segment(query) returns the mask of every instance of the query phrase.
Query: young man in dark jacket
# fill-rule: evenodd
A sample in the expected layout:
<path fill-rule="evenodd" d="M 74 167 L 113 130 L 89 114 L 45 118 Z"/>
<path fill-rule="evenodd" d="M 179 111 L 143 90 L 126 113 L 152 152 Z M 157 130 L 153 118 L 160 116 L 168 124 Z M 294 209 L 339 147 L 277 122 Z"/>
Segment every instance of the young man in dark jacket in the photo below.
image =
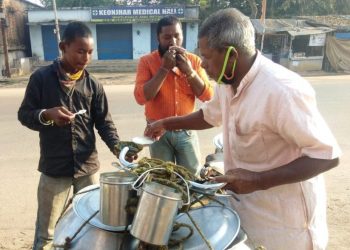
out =
<path fill-rule="evenodd" d="M 39 131 L 40 143 L 40 159 L 38 168 L 41 173 L 38 189 L 38 209 L 34 243 L 33 249 L 51 249 L 55 226 L 61 214 L 72 185 L 74 194 L 86 186 L 97 183 L 98 177 L 97 172 L 99 168 L 99 164 L 96 147 L 96 140 L 94 131 L 95 127 L 102 139 L 114 154 L 118 156 L 122 145 L 108 109 L 108 102 L 102 85 L 97 82 L 85 69 L 91 59 L 93 48 L 93 40 L 91 32 L 87 26 L 80 22 L 68 23 L 59 46 L 63 56 L 48 66 L 43 67 L 32 74 L 29 81 L 24 98 L 18 112 L 18 119 L 25 126 L 33 130 Z M 128 158 L 129 162 L 137 158 L 137 145 L 131 145 L 132 151 Z M 86 113 L 77 115 L 73 114 L 81 110 Z"/>

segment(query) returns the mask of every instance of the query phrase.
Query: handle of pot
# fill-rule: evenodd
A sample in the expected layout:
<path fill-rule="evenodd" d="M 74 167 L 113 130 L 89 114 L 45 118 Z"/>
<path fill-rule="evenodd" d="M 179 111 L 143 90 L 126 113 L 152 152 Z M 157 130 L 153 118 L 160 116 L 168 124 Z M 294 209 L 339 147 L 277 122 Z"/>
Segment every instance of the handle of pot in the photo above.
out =
<path fill-rule="evenodd" d="M 129 170 L 134 167 L 138 165 L 137 164 L 128 162 L 125 158 L 126 155 L 129 150 L 129 147 L 127 146 L 123 148 L 122 149 L 119 155 L 119 160 L 122 166 L 125 169 Z"/>
<path fill-rule="evenodd" d="M 132 188 L 137 191 L 142 185 L 145 181 L 150 172 L 154 170 L 167 170 L 164 168 L 151 168 L 153 169 L 149 169 L 142 173 L 135 181 L 132 185 Z M 176 174 L 179 178 L 183 180 L 186 186 L 187 192 L 188 201 L 182 205 L 189 205 L 190 203 L 190 191 L 188 183 L 181 175 L 176 172 L 171 170 L 172 173 Z M 142 181 L 139 183 L 140 179 Z"/>
<path fill-rule="evenodd" d="M 190 191 L 188 183 L 181 175 L 174 171 L 171 171 L 174 173 L 180 178 L 183 180 L 186 186 L 187 192 L 188 201 L 182 205 L 190 205 L 191 201 L 190 200 Z"/>
<path fill-rule="evenodd" d="M 150 169 L 146 171 L 141 174 L 135 181 L 132 185 L 131 185 L 134 190 L 138 191 L 139 189 L 143 184 L 145 180 L 149 174 L 149 172 L 153 170 L 154 169 Z M 164 169 L 162 168 L 156 168 L 159 169 Z M 139 184 L 140 179 L 141 181 Z"/>
<path fill-rule="evenodd" d="M 131 163 L 129 163 L 129 162 L 125 160 L 125 157 L 128 151 L 129 151 L 129 147 L 125 146 L 127 147 L 122 148 L 121 152 L 120 150 L 119 159 L 120 162 L 124 167 L 128 167 L 133 164 Z"/>
<path fill-rule="evenodd" d="M 116 168 L 120 170 L 127 171 L 131 172 L 130 171 L 130 168 L 129 167 L 125 167 L 125 166 L 116 162 L 112 162 L 111 165 Z"/>

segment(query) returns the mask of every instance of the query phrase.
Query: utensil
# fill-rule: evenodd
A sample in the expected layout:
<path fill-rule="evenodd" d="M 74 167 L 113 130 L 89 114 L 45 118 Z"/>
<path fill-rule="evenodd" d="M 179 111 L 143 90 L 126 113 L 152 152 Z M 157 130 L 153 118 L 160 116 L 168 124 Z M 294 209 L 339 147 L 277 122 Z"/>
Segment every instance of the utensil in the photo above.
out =
<path fill-rule="evenodd" d="M 225 190 L 225 193 L 221 194 L 216 193 L 215 196 L 218 197 L 230 197 L 234 198 L 237 202 L 240 202 L 240 200 L 235 193 L 229 190 Z"/>
<path fill-rule="evenodd" d="M 167 245 L 173 226 L 174 221 L 179 207 L 182 202 L 182 194 L 175 191 L 175 189 L 169 187 L 155 182 L 147 182 L 142 188 L 142 192 L 130 231 L 130 234 L 136 238 L 153 245 Z"/>
<path fill-rule="evenodd" d="M 231 197 L 235 199 L 235 200 L 239 202 L 240 200 L 235 193 L 229 190 L 225 190 L 225 192 L 221 194 L 222 193 L 217 193 L 218 190 L 226 185 L 228 183 L 204 183 L 202 184 L 191 181 L 188 181 L 191 186 L 190 188 L 191 190 L 201 194 L 210 195 L 212 195 L 218 197 Z"/>
<path fill-rule="evenodd" d="M 135 137 L 131 140 L 135 143 L 145 146 L 147 146 L 153 143 L 155 141 L 152 138 L 144 136 L 137 136 L 139 137 Z"/>
<path fill-rule="evenodd" d="M 207 206 L 191 210 L 188 212 L 198 226 L 205 237 L 210 243 L 215 250 L 223 250 L 230 246 L 237 236 L 240 229 L 240 219 L 237 213 L 233 210 L 229 208 L 221 206 Z M 183 242 L 183 249 L 189 250 L 208 249 L 208 247 L 196 229 L 194 229 L 193 235 L 188 239 Z M 179 223 L 189 224 L 192 228 L 195 228 L 191 219 L 186 214 L 182 213 L 177 216 L 175 221 Z M 178 230 L 171 233 L 171 238 L 176 240 L 180 239 L 188 234 L 188 230 L 185 228 L 181 228 Z M 171 250 L 176 249 L 171 247 L 169 249 Z"/>
<path fill-rule="evenodd" d="M 74 207 L 71 205 L 59 220 L 55 228 L 53 243 L 53 250 L 62 250 L 66 248 L 67 238 L 68 236 L 71 240 L 69 247 L 70 250 L 102 249 L 105 250 L 138 250 L 139 240 L 124 232 L 126 227 L 114 227 L 105 225 L 101 222 L 100 213 L 96 214 L 87 224 L 87 220 L 99 209 L 100 188 L 98 184 L 87 187 L 79 191 L 79 192 L 73 199 L 73 203 Z"/>
<path fill-rule="evenodd" d="M 132 189 L 131 184 L 136 180 L 137 176 L 128 172 L 106 172 L 100 174 L 100 214 L 102 223 L 111 226 L 118 227 L 123 226 L 127 226 L 131 224 L 134 215 L 127 212 L 127 206 L 129 199 L 137 196 L 136 191 Z"/>
<path fill-rule="evenodd" d="M 72 115 L 74 116 L 72 117 L 75 117 L 77 115 L 81 115 L 85 113 L 86 113 L 87 110 L 86 109 L 82 109 L 80 110 Z"/>
<path fill-rule="evenodd" d="M 228 183 L 212 183 L 208 182 L 204 183 L 203 184 L 191 181 L 188 181 L 191 185 L 192 186 L 199 189 L 209 190 L 207 189 L 214 190 L 215 190 L 215 191 L 225 186 Z"/>
<path fill-rule="evenodd" d="M 185 179 L 181 175 L 174 171 L 171 171 L 175 174 L 185 183 L 187 191 L 188 200 L 185 204 L 182 199 L 182 195 L 183 194 L 171 187 L 154 182 L 143 183 L 151 171 L 158 170 L 166 170 L 163 168 L 152 168 L 142 173 L 132 186 L 136 191 L 142 184 L 142 191 L 134 219 L 131 226 L 130 233 L 132 235 L 136 238 L 153 245 L 167 245 L 173 226 L 174 220 L 178 211 L 182 206 L 190 204 L 190 200 L 189 187 Z"/>
<path fill-rule="evenodd" d="M 213 142 L 217 149 L 222 150 L 223 150 L 223 134 L 221 133 L 217 135 L 213 138 Z"/>
<path fill-rule="evenodd" d="M 119 154 L 119 160 L 121 164 L 121 168 L 128 171 L 134 167 L 138 166 L 137 165 L 137 163 L 132 163 L 128 162 L 125 158 L 126 155 L 129 150 L 129 147 L 125 146 L 127 147 L 122 148 L 121 152 Z"/>
<path fill-rule="evenodd" d="M 70 242 L 69 249 L 70 250 L 103 249 L 104 250 L 138 250 L 139 241 L 129 234 L 123 233 L 125 227 L 119 232 L 111 231 L 106 228 L 102 229 L 91 224 L 90 222 L 84 225 L 86 221 L 82 219 L 76 214 L 72 208 L 70 208 L 65 212 L 63 217 L 59 220 L 55 228 L 53 243 L 53 250 L 63 250 L 65 248 L 66 238 L 73 238 L 77 233 L 77 236 Z"/>
<path fill-rule="evenodd" d="M 78 217 L 84 221 L 87 221 L 91 216 L 94 213 L 100 209 L 100 191 L 99 184 L 95 184 L 87 187 L 81 190 L 81 194 L 77 194 L 73 200 L 73 208 L 74 212 Z M 107 225 L 102 222 L 101 214 L 99 211 L 96 216 L 89 220 L 89 224 L 95 227 L 105 230 L 116 232 L 120 232 L 125 230 L 126 226 L 111 226 Z M 90 189 L 92 190 L 89 193 L 84 191 Z"/>

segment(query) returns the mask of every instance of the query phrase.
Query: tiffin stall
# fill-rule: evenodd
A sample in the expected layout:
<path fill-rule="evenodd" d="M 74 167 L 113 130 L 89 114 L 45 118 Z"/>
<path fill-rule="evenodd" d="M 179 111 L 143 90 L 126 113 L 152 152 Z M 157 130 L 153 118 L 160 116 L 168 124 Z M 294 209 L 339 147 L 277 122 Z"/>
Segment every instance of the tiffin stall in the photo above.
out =
<path fill-rule="evenodd" d="M 179 249 L 192 250 L 213 249 L 218 250 L 233 249 L 240 250 L 251 249 L 246 242 L 247 236 L 240 226 L 240 219 L 238 215 L 228 204 L 233 194 L 226 194 L 221 188 L 225 185 L 221 183 L 212 183 L 206 179 L 208 173 L 214 174 L 208 163 L 201 172 L 201 177 L 197 177 L 183 167 L 157 159 L 144 158 L 135 163 L 125 162 L 125 156 L 129 148 L 125 147 L 120 154 L 118 170 L 100 174 L 100 185 L 88 186 L 73 196 L 71 204 L 68 204 L 55 229 L 54 250 L 72 249 L 77 250 L 89 249 L 94 250 L 141 250 L 145 249 L 160 250 L 172 250 Z"/>

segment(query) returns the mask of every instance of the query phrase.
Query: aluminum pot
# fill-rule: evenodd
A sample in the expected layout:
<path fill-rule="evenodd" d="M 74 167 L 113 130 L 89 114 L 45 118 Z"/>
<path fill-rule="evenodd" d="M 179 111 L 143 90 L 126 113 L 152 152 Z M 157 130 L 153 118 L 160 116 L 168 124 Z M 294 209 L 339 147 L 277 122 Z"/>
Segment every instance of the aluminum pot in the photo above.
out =
<path fill-rule="evenodd" d="M 122 250 L 137 250 L 139 246 L 140 241 L 132 236 L 125 227 L 114 227 L 102 224 L 99 212 L 100 190 L 99 185 L 92 185 L 83 189 L 74 197 L 72 206 L 68 209 L 60 219 L 56 226 L 53 242 L 55 250 L 71 249 L 72 250 L 113 250 L 117 249 Z M 215 249 L 222 250 L 227 249 L 222 247 L 232 241 L 235 234 L 233 235 L 235 224 L 239 227 L 236 222 L 239 218 L 229 209 L 225 209 L 221 205 L 212 211 L 209 207 L 198 209 L 194 209 L 189 212 L 198 224 L 202 231 L 210 241 Z M 184 243 L 185 249 L 190 250 L 199 250 L 198 245 L 203 243 L 201 236 L 195 231 L 194 235 Z M 170 235 L 173 238 L 182 238 L 188 234 L 188 230 L 184 229 L 180 229 Z M 191 225 L 192 221 L 183 214 L 181 214 L 176 217 L 177 222 Z M 163 214 L 159 221 L 168 220 L 169 214 Z M 218 235 L 213 232 L 213 226 L 217 226 L 214 230 L 222 232 Z M 148 230 L 150 225 L 145 223 L 143 230 Z M 227 197 L 219 197 L 220 200 L 228 201 Z M 157 190 L 157 184 L 153 185 Z M 210 220 L 215 221 L 215 223 L 211 223 Z M 178 249 L 177 248 L 168 248 L 170 249 Z M 210 219 L 207 224 L 208 217 Z M 67 237 L 69 245 L 67 245 Z M 143 188 L 146 189 L 146 184 Z"/>
<path fill-rule="evenodd" d="M 101 219 L 102 223 L 111 226 L 118 227 L 127 226 L 131 224 L 133 216 L 128 213 L 126 208 L 128 200 L 132 198 L 137 196 L 136 191 L 132 189 L 132 185 L 135 180 L 137 176 L 127 172 L 109 172 L 100 174 L 100 211 Z"/>
<path fill-rule="evenodd" d="M 179 208 L 182 206 L 182 194 L 177 192 L 173 188 L 153 182 L 143 184 L 142 191 L 135 216 L 131 226 L 130 234 L 144 242 L 155 245 L 167 245 L 172 232 L 173 224 Z"/>
<path fill-rule="evenodd" d="M 76 214 L 71 207 L 60 220 L 56 226 L 53 243 L 54 245 L 53 250 L 66 250 L 64 249 L 74 250 L 138 250 L 140 241 L 135 238 L 128 233 L 108 231 L 108 230 L 101 229 L 88 223 L 83 226 L 81 230 L 73 240 L 68 248 L 63 248 L 67 237 L 72 238 L 85 222 Z M 247 237 L 243 231 L 240 231 L 236 238 L 229 247 L 224 249 L 240 250 L 255 249 L 251 246 L 247 247 L 246 243 Z M 196 243 L 199 242 L 203 245 L 201 237 L 199 236 L 195 239 L 193 239 L 194 236 L 189 239 Z M 196 221 L 206 220 L 206 218 L 197 218 Z M 190 250 L 198 250 L 198 247 L 193 246 Z M 178 247 L 170 247 L 169 250 L 178 249 Z M 207 228 L 201 228 L 205 233 L 208 229 Z M 217 245 L 218 243 L 212 240 L 212 244 Z M 228 228 L 221 227 L 226 232 Z M 214 249 L 224 250 L 220 248 L 216 248 Z M 216 238 L 214 236 L 209 236 L 208 237 Z M 210 229 L 213 226 L 208 225 Z M 187 235 L 186 229 L 184 235 Z M 191 225 L 191 222 L 187 223 Z M 144 230 L 147 230 L 146 226 Z M 229 236 L 226 235 L 225 238 Z"/>

